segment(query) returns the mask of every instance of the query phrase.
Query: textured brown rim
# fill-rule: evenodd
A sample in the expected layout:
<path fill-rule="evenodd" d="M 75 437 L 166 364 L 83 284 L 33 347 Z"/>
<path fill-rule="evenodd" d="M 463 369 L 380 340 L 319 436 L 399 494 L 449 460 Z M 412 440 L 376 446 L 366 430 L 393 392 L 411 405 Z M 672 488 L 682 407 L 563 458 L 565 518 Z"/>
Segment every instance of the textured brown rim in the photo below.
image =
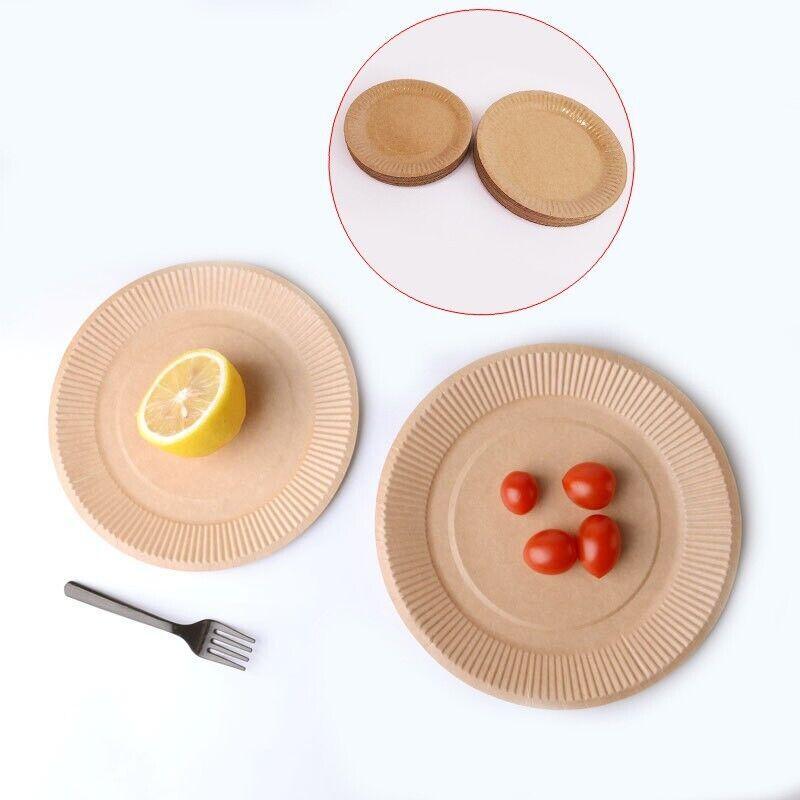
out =
<path fill-rule="evenodd" d="M 461 157 L 457 160 L 438 172 L 425 176 L 417 178 L 398 178 L 381 174 L 376 172 L 360 162 L 358 158 L 350 151 L 350 155 L 359 168 L 373 178 L 381 182 L 395 186 L 406 187 L 420 186 L 435 182 L 445 177 L 454 171 L 462 163 L 469 153 L 469 144 Z"/>
<path fill-rule="evenodd" d="M 70 500 L 89 525 L 119 549 L 146 562 L 181 570 L 213 570 L 245 564 L 276 551 L 306 530 L 330 502 L 346 474 L 356 442 L 359 410 L 356 376 L 345 344 L 332 322 L 315 301 L 288 280 L 266 270 L 239 262 L 197 262 L 170 267 L 147 275 L 122 288 L 97 308 L 77 332 L 62 358 L 52 392 L 49 417 L 50 446 L 57 472 Z M 139 329 L 166 313 L 216 305 L 258 314 L 276 296 L 294 316 L 297 325 L 313 335 L 298 338 L 298 349 L 306 356 L 316 400 L 322 404 L 307 453 L 291 481 L 272 500 L 254 512 L 224 522 L 190 523 L 167 519 L 138 505 L 108 473 L 95 434 L 95 408 L 104 376 L 120 348 Z M 69 441 L 70 455 L 62 446 Z"/>
<path fill-rule="evenodd" d="M 627 166 L 623 150 L 616 136 L 607 124 L 590 109 L 572 98 L 552 92 L 533 90 L 513 93 L 502 98 L 491 105 L 484 114 L 478 126 L 475 143 L 476 162 L 502 197 L 507 198 L 514 206 L 507 204 L 487 187 L 496 199 L 512 211 L 527 219 L 533 218 L 520 212 L 517 208 L 554 221 L 543 224 L 560 225 L 580 224 L 597 216 L 613 205 L 623 192 L 627 178 Z M 586 196 L 572 200 L 557 200 L 528 193 L 524 188 L 506 180 L 493 166 L 494 155 L 485 141 L 502 122 L 500 116 L 504 110 L 531 103 L 544 110 L 561 115 L 586 130 L 593 139 L 604 159 L 605 169 L 603 180 Z"/>
<path fill-rule="evenodd" d="M 344 136 L 347 147 L 355 163 L 369 175 L 384 182 L 396 185 L 419 185 L 437 180 L 452 172 L 463 160 L 468 152 L 472 136 L 472 119 L 468 109 L 461 99 L 447 89 L 434 83 L 413 79 L 396 79 L 377 84 L 361 93 L 348 108 L 344 124 Z M 366 124 L 373 103 L 388 95 L 401 94 L 433 97 L 454 110 L 461 129 L 455 144 L 451 144 L 442 152 L 423 159 L 393 157 L 377 151 L 367 135 Z"/>
<path fill-rule="evenodd" d="M 706 637 L 723 610 L 733 584 L 741 547 L 741 518 L 737 487 L 726 453 L 707 420 L 684 394 L 656 372 L 626 357 L 590 347 L 571 345 L 537 345 L 510 350 L 478 360 L 445 380 L 422 401 L 403 426 L 390 451 L 380 481 L 376 511 L 378 558 L 389 593 L 406 626 L 435 659 L 460 679 L 488 693 L 520 704 L 557 708 L 578 708 L 600 705 L 629 696 L 658 680 L 687 658 Z M 659 446 L 681 491 L 686 517 L 686 544 L 677 570 L 659 607 L 634 630 L 622 634 L 607 646 L 577 654 L 541 654 L 496 639 L 490 631 L 481 629 L 456 605 L 437 576 L 427 541 L 427 508 L 429 488 L 445 454 L 463 432 L 489 411 L 520 399 L 538 396 L 572 396 L 596 402 L 633 422 L 646 437 Z M 714 491 L 698 492 L 696 480 L 708 481 L 708 470 L 713 474 Z"/>

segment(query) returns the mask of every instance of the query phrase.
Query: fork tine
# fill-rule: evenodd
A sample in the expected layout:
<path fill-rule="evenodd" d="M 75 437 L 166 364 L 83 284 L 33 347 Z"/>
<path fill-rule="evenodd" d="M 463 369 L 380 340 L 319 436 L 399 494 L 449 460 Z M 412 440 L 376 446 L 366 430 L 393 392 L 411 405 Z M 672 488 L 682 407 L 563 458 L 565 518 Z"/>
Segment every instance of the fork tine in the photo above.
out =
<path fill-rule="evenodd" d="M 251 647 L 239 641 L 221 633 L 213 633 L 211 637 L 231 646 L 250 653 L 253 652 Z"/>
<path fill-rule="evenodd" d="M 240 660 L 249 661 L 248 657 L 239 651 L 227 647 L 220 643 L 218 639 L 212 638 L 211 642 L 208 646 L 209 650 L 213 648 L 213 649 L 221 652 L 222 654 L 229 655 Z"/>
<path fill-rule="evenodd" d="M 245 667 L 240 664 L 213 653 L 207 649 L 201 653 L 201 657 L 222 664 L 232 667 L 241 671 L 245 671 Z"/>
<path fill-rule="evenodd" d="M 237 630 L 218 622 L 214 622 L 213 626 L 216 633 L 222 633 L 241 638 L 247 642 L 255 643 L 255 639 Z"/>

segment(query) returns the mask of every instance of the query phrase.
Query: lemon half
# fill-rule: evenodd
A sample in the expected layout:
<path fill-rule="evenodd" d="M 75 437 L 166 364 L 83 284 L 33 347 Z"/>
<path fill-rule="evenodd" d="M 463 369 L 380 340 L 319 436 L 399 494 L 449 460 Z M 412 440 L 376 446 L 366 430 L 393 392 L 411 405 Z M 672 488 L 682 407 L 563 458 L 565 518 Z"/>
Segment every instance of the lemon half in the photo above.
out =
<path fill-rule="evenodd" d="M 245 391 L 241 377 L 233 365 L 219 352 L 209 349 L 200 349 L 186 352 L 168 365 L 157 377 L 141 402 L 137 415 L 137 424 L 140 435 L 147 441 L 165 451 L 185 457 L 205 456 L 214 452 L 232 440 L 240 430 L 246 411 Z"/>

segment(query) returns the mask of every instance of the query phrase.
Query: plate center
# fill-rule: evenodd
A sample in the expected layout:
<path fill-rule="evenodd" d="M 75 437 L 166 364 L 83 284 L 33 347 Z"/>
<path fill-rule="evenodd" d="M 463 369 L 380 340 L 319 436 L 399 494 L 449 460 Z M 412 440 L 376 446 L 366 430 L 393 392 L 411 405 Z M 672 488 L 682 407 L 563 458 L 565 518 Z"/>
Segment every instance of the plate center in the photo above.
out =
<path fill-rule="evenodd" d="M 451 142 L 455 125 L 455 116 L 453 110 L 439 100 L 421 95 L 398 95 L 379 99 L 370 111 L 367 128 L 369 138 L 380 152 L 395 156 L 407 157 L 424 155 L 433 156 L 443 152 Z"/>
<path fill-rule="evenodd" d="M 601 180 L 604 168 L 603 158 L 593 138 L 582 126 L 562 115 L 541 109 L 522 107 L 507 115 L 503 122 L 502 147 L 508 164 L 507 177 L 527 193 L 549 200 L 562 201 L 579 199 L 592 192 Z"/>
<path fill-rule="evenodd" d="M 445 458 L 434 485 L 429 508 L 429 536 L 435 565 L 453 594 L 474 617 L 493 617 L 493 629 L 507 628 L 510 638 L 520 631 L 563 631 L 584 628 L 609 618 L 626 605 L 647 580 L 659 548 L 661 522 L 658 498 L 639 457 L 625 441 L 594 423 L 585 413 L 564 417 L 565 401 L 561 401 L 560 415 L 552 415 L 545 400 L 529 400 L 504 407 L 484 417 L 458 440 Z M 623 537 L 623 553 L 615 569 L 601 580 L 594 578 L 577 563 L 569 572 L 554 576 L 536 574 L 523 562 L 522 553 L 526 541 L 539 530 L 556 527 L 575 534 L 582 520 L 592 513 L 605 513 L 618 521 Z M 577 508 L 564 494 L 560 480 L 569 467 L 582 461 L 602 461 L 616 472 L 619 490 L 611 504 L 600 512 Z M 540 486 L 540 500 L 530 513 L 519 517 L 506 510 L 499 497 L 499 487 L 506 473 L 520 469 L 534 474 Z"/>

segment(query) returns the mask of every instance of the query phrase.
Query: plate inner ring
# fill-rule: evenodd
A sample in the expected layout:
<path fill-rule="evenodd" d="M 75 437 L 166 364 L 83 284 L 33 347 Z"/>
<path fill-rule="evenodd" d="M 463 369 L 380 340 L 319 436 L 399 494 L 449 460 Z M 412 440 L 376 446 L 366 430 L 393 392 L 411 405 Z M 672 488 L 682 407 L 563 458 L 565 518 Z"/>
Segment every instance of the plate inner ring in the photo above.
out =
<path fill-rule="evenodd" d="M 486 414 L 462 434 L 446 454 L 431 485 L 427 514 L 428 544 L 435 569 L 448 593 L 467 616 L 502 640 L 524 648 L 557 651 L 594 645 L 638 618 L 661 597 L 679 553 L 683 532 L 680 497 L 656 448 L 616 414 L 594 404 L 578 399 L 541 397 L 517 401 Z M 581 521 L 591 513 L 605 513 L 617 520 L 623 535 L 623 554 L 615 569 L 600 581 L 577 564 L 561 576 L 535 574 L 522 560 L 523 544 L 538 530 L 554 527 L 576 534 Z M 564 494 L 560 479 L 569 467 L 582 461 L 598 461 L 612 467 L 618 478 L 618 492 L 609 507 L 597 512 L 577 507 Z M 501 481 L 508 472 L 519 469 L 535 474 L 541 491 L 538 504 L 528 515 L 516 516 L 504 507 L 498 494 Z"/>
<path fill-rule="evenodd" d="M 268 503 L 291 479 L 305 453 L 314 425 L 313 392 L 305 364 L 282 332 L 260 317 L 235 308 L 200 308 L 163 314 L 131 337 L 117 355 L 100 389 L 97 406 L 97 431 L 99 447 L 111 477 L 136 504 L 160 516 L 198 524 L 221 522 L 246 515 Z M 228 357 L 243 377 L 247 401 L 247 413 L 240 433 L 227 445 L 209 457 L 187 460 L 159 450 L 140 438 L 135 423 L 136 409 L 153 379 L 165 365 L 185 351 L 202 347 L 217 349 Z"/>
<path fill-rule="evenodd" d="M 566 201 L 580 199 L 592 193 L 602 181 L 605 171 L 605 159 L 592 135 L 580 124 L 560 113 L 530 105 L 520 105 L 507 110 L 502 116 L 502 133 L 494 147 L 490 148 L 489 172 L 496 171 L 496 179 L 505 184 L 517 187 L 527 195 L 531 194 L 550 200 Z M 481 157 L 486 165 L 485 151 L 481 150 Z"/>

